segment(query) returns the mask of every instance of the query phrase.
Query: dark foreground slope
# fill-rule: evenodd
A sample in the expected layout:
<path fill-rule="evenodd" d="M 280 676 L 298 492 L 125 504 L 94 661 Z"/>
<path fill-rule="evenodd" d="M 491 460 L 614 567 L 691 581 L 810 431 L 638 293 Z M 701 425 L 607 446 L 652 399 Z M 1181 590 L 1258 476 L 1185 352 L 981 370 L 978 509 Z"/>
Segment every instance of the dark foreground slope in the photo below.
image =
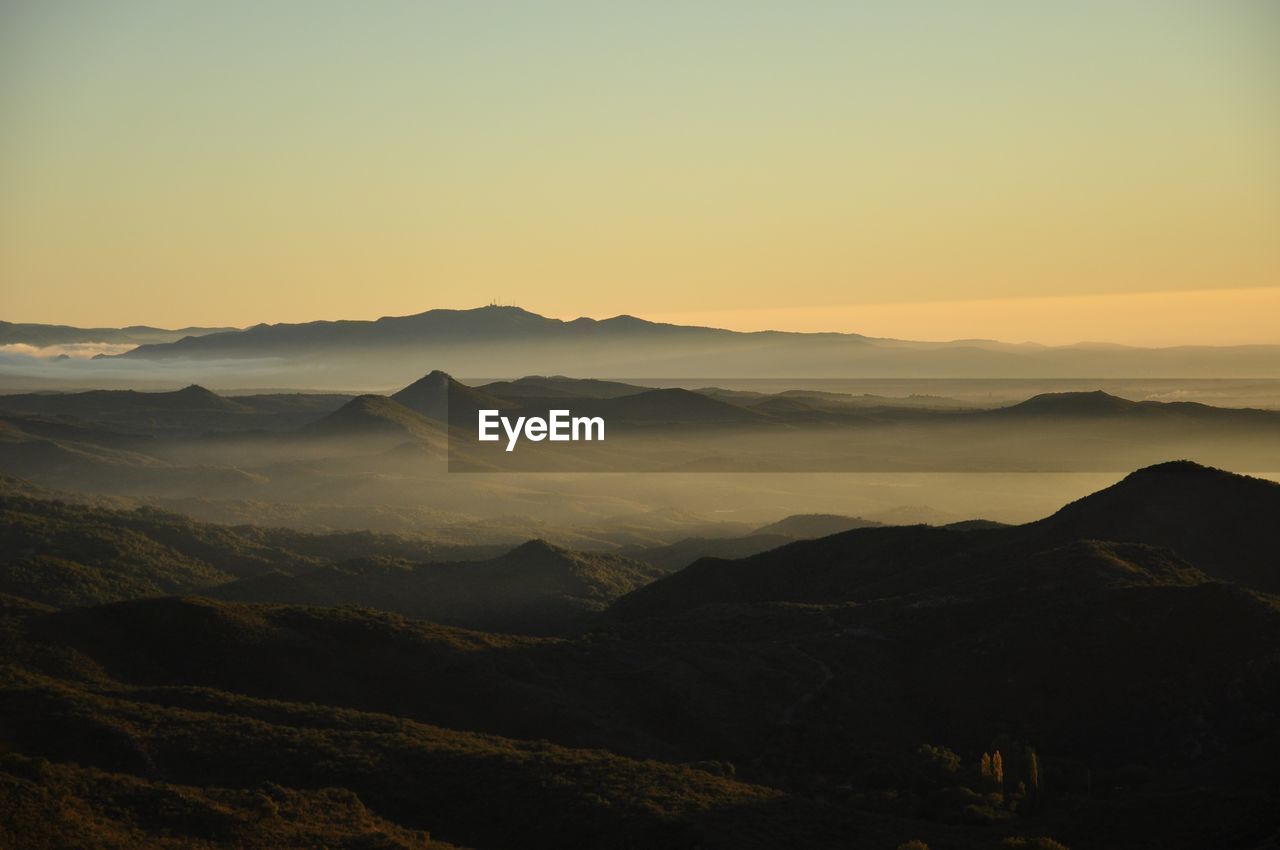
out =
<path fill-rule="evenodd" d="M 137 779 L 219 794 L 274 785 L 304 795 L 329 787 L 347 788 L 376 819 L 475 847 L 885 847 L 918 837 L 937 849 L 1017 847 L 1018 837 L 1050 835 L 1072 848 L 1264 848 L 1280 824 L 1280 609 L 1258 585 L 1270 580 L 1265 554 L 1239 574 L 1237 552 L 1266 550 L 1280 513 L 1274 485 L 1186 464 L 1169 464 L 1140 472 L 1042 522 L 1014 528 L 864 528 L 735 561 L 705 560 L 621 598 L 586 635 L 571 639 L 505 637 L 437 626 L 371 610 L 243 604 L 197 599 L 150 599 L 57 612 L 12 599 L 1 607 L 0 743 L 9 751 Z M 980 770 L 982 755 L 1001 752 L 1002 775 Z M 75 791 L 76 806 L 93 805 L 88 791 Z M 1232 524 L 1230 516 L 1253 516 L 1262 524 Z"/>

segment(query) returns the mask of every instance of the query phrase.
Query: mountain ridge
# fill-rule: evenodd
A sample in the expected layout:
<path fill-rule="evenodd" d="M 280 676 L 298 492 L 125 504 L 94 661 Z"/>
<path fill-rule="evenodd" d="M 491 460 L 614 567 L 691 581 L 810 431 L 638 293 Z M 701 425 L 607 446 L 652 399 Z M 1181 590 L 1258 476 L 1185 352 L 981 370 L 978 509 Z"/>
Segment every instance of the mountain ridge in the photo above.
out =
<path fill-rule="evenodd" d="M 489 306 L 468 310 L 431 310 L 406 316 L 387 316 L 372 321 L 346 320 L 272 324 L 142 345 L 122 354 L 103 357 L 138 361 L 276 359 L 271 375 L 275 386 L 300 369 L 302 361 L 326 363 L 326 371 L 349 387 L 358 374 L 365 384 L 375 365 L 396 380 L 408 380 L 412 362 L 430 359 L 454 374 L 512 375 L 516 363 L 521 374 L 581 374 L 585 367 L 596 378 L 667 376 L 784 377 L 803 374 L 815 377 L 1077 377 L 1084 374 L 1102 377 L 1280 376 L 1280 346 L 1101 348 L 1094 346 L 1034 346 L 984 341 L 929 342 L 875 338 L 853 333 L 809 333 L 773 330 L 746 332 L 654 322 L 631 316 L 563 321 L 514 307 Z"/>

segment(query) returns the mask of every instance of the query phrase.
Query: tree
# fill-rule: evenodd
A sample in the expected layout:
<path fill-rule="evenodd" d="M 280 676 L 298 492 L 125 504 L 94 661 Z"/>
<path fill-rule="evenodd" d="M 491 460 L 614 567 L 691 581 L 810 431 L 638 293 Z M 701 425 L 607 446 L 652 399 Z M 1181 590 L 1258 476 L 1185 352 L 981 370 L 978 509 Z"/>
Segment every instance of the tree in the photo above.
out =
<path fill-rule="evenodd" d="M 1026 763 L 1027 782 L 1029 789 L 1033 794 L 1038 793 L 1040 786 L 1040 767 L 1037 754 L 1034 748 L 1027 748 Z"/>

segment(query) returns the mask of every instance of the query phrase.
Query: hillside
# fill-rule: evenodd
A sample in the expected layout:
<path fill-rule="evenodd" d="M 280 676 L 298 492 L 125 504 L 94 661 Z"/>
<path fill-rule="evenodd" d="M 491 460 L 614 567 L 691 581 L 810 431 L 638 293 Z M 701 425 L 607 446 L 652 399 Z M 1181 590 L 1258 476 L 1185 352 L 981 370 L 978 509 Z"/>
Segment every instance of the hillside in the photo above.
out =
<path fill-rule="evenodd" d="M 654 546 L 630 545 L 620 550 L 619 554 L 649 564 L 666 572 L 678 570 L 702 558 L 739 559 L 777 548 L 798 540 L 819 538 L 854 528 L 879 526 L 879 523 L 858 518 L 827 514 L 792 515 L 756 529 L 748 534 L 732 537 L 689 537 L 667 544 Z"/>
<path fill-rule="evenodd" d="M 1280 428 L 1280 412 L 1266 410 L 1222 408 L 1191 402 L 1132 401 L 1099 391 L 1040 394 L 1011 406 L 976 414 L 1000 417 L 1035 417 L 1117 419 L 1128 418 L 1151 422 L 1167 421 L 1174 419 L 1203 423 L 1255 424 L 1263 427 Z"/>
<path fill-rule="evenodd" d="M 511 406 L 488 394 L 484 391 L 461 384 L 446 373 L 436 370 L 393 394 L 391 399 L 428 418 L 443 423 L 449 423 L 451 412 L 456 421 L 474 422 L 476 412 L 480 409 L 496 409 Z"/>
<path fill-rule="evenodd" d="M 1116 485 L 1068 505 L 1050 517 L 1028 527 L 1026 533 L 1059 539 L 1088 538 L 1134 542 L 1167 548 L 1204 569 L 1211 577 L 1269 593 L 1280 593 L 1280 558 L 1277 554 L 1277 519 L 1280 515 L 1280 483 L 1233 474 L 1181 460 L 1138 470 Z"/>
<path fill-rule="evenodd" d="M 304 427 L 301 432 L 308 437 L 337 438 L 382 438 L 414 440 L 429 444 L 442 444 L 444 437 L 441 425 L 392 398 L 375 395 L 362 395 L 351 400 L 335 411 Z"/>
<path fill-rule="evenodd" d="M 758 528 L 754 533 L 763 535 L 772 534 L 784 535 L 797 539 L 823 537 L 858 528 L 879 526 L 880 523 L 856 517 L 851 517 L 829 514 L 797 514 Z"/>
<path fill-rule="evenodd" d="M 132 326 L 121 328 L 80 328 L 71 326 L 0 321 L 0 345 L 25 344 L 40 347 L 86 343 L 141 344 L 174 342 L 189 336 L 199 336 L 213 333 L 232 332 L 239 329 L 228 327 L 191 327 L 176 329 L 166 329 L 143 326 Z"/>
<path fill-rule="evenodd" d="M 542 399 L 587 397 L 596 398 L 615 398 L 647 391 L 650 387 L 605 380 L 571 378 L 563 376 L 528 376 L 516 380 L 495 382 L 483 385 L 479 389 L 493 396 L 516 400 L 529 397 Z"/>
<path fill-rule="evenodd" d="M 216 586 L 256 576 L 283 575 L 314 570 L 325 564 L 358 556 L 420 559 L 478 557 L 492 550 L 481 547 L 440 547 L 423 540 L 367 532 L 315 534 L 258 526 L 225 526 L 198 522 L 182 515 L 149 508 L 122 510 L 66 502 L 45 491 L 12 479 L 0 479 L 0 592 L 60 608 L 163 595 L 207 592 Z"/>
<path fill-rule="evenodd" d="M 619 600 L 611 614 L 626 617 L 687 610 L 714 602 L 863 602 L 943 585 L 968 575 L 975 561 L 1013 570 L 1022 561 L 1078 540 L 1103 540 L 1160 547 L 1193 564 L 1212 580 L 1237 582 L 1253 590 L 1275 593 L 1280 584 L 1280 574 L 1274 554 L 1274 520 L 1280 516 L 1280 484 L 1203 467 L 1189 462 L 1173 462 L 1137 471 L 1116 485 L 1073 503 L 1049 518 L 1023 526 L 972 528 L 961 535 L 948 528 L 912 527 L 861 528 L 813 541 L 798 542 L 736 562 L 708 558 Z"/>
<path fill-rule="evenodd" d="M 401 561 L 369 560 L 346 562 L 291 576 L 279 574 L 247 579 L 209 591 L 218 598 L 249 602 L 271 602 L 329 606 L 356 605 L 396 612 L 414 618 L 493 631 L 527 634 L 557 634 L 577 630 L 589 622 L 589 615 L 603 610 L 611 601 L 661 575 L 659 570 L 615 555 L 572 552 L 535 539 L 496 558 L 459 563 L 412 564 Z"/>
<path fill-rule="evenodd" d="M 1280 600 L 1221 579 L 1245 546 L 1263 547 L 1274 521 L 1273 485 L 1181 462 L 1142 470 L 1040 522 L 1019 526 L 861 528 L 731 561 L 706 559 L 622 596 L 584 633 L 567 638 L 505 636 L 442 626 L 392 613 L 416 605 L 495 615 L 508 603 L 499 585 L 589 612 L 646 575 L 617 557 L 579 555 L 537 541 L 485 562 L 424 566 L 384 556 L 248 577 L 229 586 L 291 595 L 311 607 L 175 597 L 56 611 L 9 597 L 0 604 L 0 743 L 22 755 L 0 766 L 30 776 L 29 758 L 53 760 L 45 785 L 67 787 L 74 769 L 108 772 L 71 793 L 78 811 L 95 811 L 106 788 L 134 780 L 142 801 L 173 784 L 198 812 L 223 789 L 255 789 L 270 781 L 280 809 L 311 806 L 308 789 L 342 788 L 395 831 L 429 830 L 446 842 L 484 847 L 895 847 L 911 838 L 958 850 L 992 850 L 1019 836 L 1051 835 L 1075 850 L 1198 850 L 1206 846 L 1254 847 L 1274 831 L 1280 758 Z M 1002 750 L 1005 774 L 999 783 L 979 772 L 979 755 Z M 108 814 L 106 826 L 143 817 L 127 802 Z M 361 824 L 359 806 L 343 804 L 332 817 Z M 38 805 L 17 777 L 25 812 Z M 1101 517 L 1118 536 L 1102 540 Z M 1232 526 L 1231 512 L 1257 506 Z M 279 830 L 301 829 L 283 816 Z"/>
<path fill-rule="evenodd" d="M 783 534 L 752 534 L 738 537 L 688 537 L 669 544 L 653 546 L 630 545 L 621 549 L 619 554 L 653 566 L 665 572 L 674 572 L 702 558 L 710 557 L 723 558 L 741 558 L 772 549 L 793 541 L 794 537 Z"/>
<path fill-rule="evenodd" d="M 297 426 L 334 410 L 351 396 L 304 394 L 224 397 L 196 384 L 183 389 L 169 392 L 142 392 L 130 390 L 94 390 L 82 392 L 0 395 L 0 412 L 23 417 L 57 417 L 134 434 L 153 436 L 196 436 L 209 432 L 263 429 L 282 430 Z"/>

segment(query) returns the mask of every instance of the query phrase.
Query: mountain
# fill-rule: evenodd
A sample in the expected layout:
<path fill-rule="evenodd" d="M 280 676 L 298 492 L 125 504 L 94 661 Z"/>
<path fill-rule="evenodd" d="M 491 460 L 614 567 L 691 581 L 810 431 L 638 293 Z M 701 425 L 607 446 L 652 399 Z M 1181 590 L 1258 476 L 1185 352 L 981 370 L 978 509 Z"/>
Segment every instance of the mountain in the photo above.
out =
<path fill-rule="evenodd" d="M 1037 395 L 1020 403 L 1001 409 L 1001 413 L 1007 415 L 1095 416 L 1130 413 L 1141 408 L 1138 403 L 1114 396 L 1100 390 L 1089 392 L 1048 393 Z"/>
<path fill-rule="evenodd" d="M 46 847 L 139 847 L 139 835 L 147 835 L 146 846 L 212 849 L 218 846 L 268 847 L 295 850 L 324 846 L 376 846 L 385 850 L 418 850 L 428 844 L 437 850 L 452 850 L 454 846 L 430 837 L 427 831 L 403 828 L 370 812 L 355 795 L 335 793 L 330 789 L 288 789 L 278 786 L 260 790 L 224 790 L 172 783 L 115 772 L 15 755 L 0 759 L 0 804 L 6 816 L 4 839 L 22 836 L 23 842 L 11 841 L 11 846 Z M 215 841 L 208 837 L 211 829 L 218 835 Z"/>
<path fill-rule="evenodd" d="M 366 532 L 310 534 L 279 528 L 217 525 L 199 522 L 179 514 L 148 508 L 125 510 L 74 503 L 17 479 L 0 479 L 0 593 L 61 608 L 164 595 L 206 592 L 217 586 L 256 576 L 279 576 L 313 571 L 329 563 L 359 556 L 421 560 L 486 556 L 493 548 L 437 546 L 423 540 Z"/>
<path fill-rule="evenodd" d="M 1280 484 L 1182 462 L 1157 465 L 1135 472 L 1116 485 L 1072 503 L 1047 519 L 1021 526 L 973 528 L 961 534 L 952 529 L 917 526 L 856 529 L 817 540 L 798 542 L 736 562 L 707 558 L 624 597 L 610 609 L 613 616 L 630 617 L 690 610 L 709 603 L 796 602 L 802 603 L 865 602 L 959 580 L 979 561 L 1010 568 L 1027 558 L 1084 540 L 1101 540 L 1159 548 L 1197 567 L 1208 579 L 1238 583 L 1255 591 L 1280 592 L 1280 571 L 1275 554 L 1275 524 L 1280 515 Z"/>
<path fill-rule="evenodd" d="M 796 514 L 756 529 L 756 534 L 776 534 L 789 536 L 795 539 L 824 537 L 857 528 L 878 526 L 880 523 L 860 518 L 829 514 Z"/>
<path fill-rule="evenodd" d="M 619 554 L 649 564 L 666 572 L 672 572 L 703 558 L 739 559 L 777 548 L 797 540 L 818 538 L 855 528 L 877 526 L 881 523 L 856 518 L 825 514 L 792 515 L 757 529 L 749 534 L 733 537 L 687 537 L 672 543 L 655 546 L 630 545 L 620 550 Z"/>
<path fill-rule="evenodd" d="M 682 388 L 651 388 L 599 381 L 564 381 L 556 382 L 548 396 L 539 396 L 533 392 L 539 384 L 521 384 L 521 390 L 496 402 L 493 397 L 453 382 L 450 396 L 462 411 L 461 418 L 453 421 L 470 425 L 474 422 L 474 411 L 482 407 L 510 410 L 514 407 L 544 414 L 551 408 L 570 408 L 575 415 L 602 416 L 611 424 L 718 424 L 722 425 L 767 424 L 767 419 L 738 405 Z M 519 382 L 510 382 L 500 392 Z M 572 394 L 580 389 L 583 395 Z"/>
<path fill-rule="evenodd" d="M 1280 411 L 1224 408 L 1192 402 L 1131 401 L 1100 391 L 1040 394 L 1014 405 L 972 415 L 1008 417 L 1037 417 L 1119 419 L 1126 418 L 1156 422 L 1178 419 L 1204 423 L 1256 424 L 1280 428 Z"/>
<path fill-rule="evenodd" d="M 623 396 L 601 401 L 583 412 L 602 411 L 615 420 L 637 422 L 641 421 L 662 422 L 735 424 L 760 423 L 760 417 L 738 406 L 679 388 L 647 390 L 633 395 Z"/>
<path fill-rule="evenodd" d="M 1190 347 L 1155 349 L 1011 345 L 987 341 L 911 342 L 835 333 L 740 332 L 651 322 L 629 316 L 561 321 L 516 308 L 491 306 L 470 310 L 432 310 L 420 314 L 367 321 L 334 321 L 253 326 L 242 330 L 187 337 L 174 342 L 146 344 L 118 356 L 133 361 L 185 361 L 194 369 L 202 361 L 276 358 L 277 366 L 256 363 L 263 380 L 296 382 L 303 368 L 322 363 L 330 380 L 350 385 L 412 379 L 415 363 L 430 361 L 454 374 L 581 374 L 584 367 L 595 377 L 621 376 L 830 377 L 1072 377 L 1084 374 L 1102 377 L 1280 376 L 1280 346 Z"/>
<path fill-rule="evenodd" d="M 439 675 L 481 659 L 519 671 L 555 645 L 445 630 L 368 612 L 232 605 L 201 600 L 150 600 L 51 615 L 29 612 L 10 617 L 0 635 L 6 655 L 19 663 L 0 670 L 0 714 L 6 742 L 24 755 L 0 757 L 0 793 L 9 823 L 24 825 L 22 846 L 79 846 L 103 842 L 102 834 L 133 823 L 126 846 L 322 846 L 352 848 L 451 847 L 611 850 L 784 846 L 797 830 L 881 845 L 901 831 L 892 817 L 870 814 L 852 821 L 799 796 L 732 778 L 733 766 L 713 762 L 686 764 L 629 758 L 597 748 L 579 748 L 451 728 L 394 714 L 338 706 L 339 692 L 355 697 L 361 685 L 421 702 L 468 700 L 485 716 L 515 716 L 530 706 L 551 708 L 555 695 L 535 688 L 483 693 L 434 684 Z M 249 696 L 250 681 L 274 674 L 276 697 Z M 177 640 L 148 645 L 138 639 L 157 634 L 197 636 L 180 648 Z M 176 685 L 211 678 L 240 681 L 239 688 Z M 310 701 L 284 697 L 309 691 L 327 697 Z M 63 652 L 60 662 L 40 658 L 40 649 Z M 276 844 L 275 837 L 300 834 L 295 845 Z M 78 676 L 98 665 L 91 682 Z M 51 823 L 38 817 L 58 807 Z M 51 801 L 53 787 L 69 792 Z M 326 654 L 331 667 L 318 674 Z M 71 841 L 50 838 L 61 830 Z"/>
<path fill-rule="evenodd" d="M 529 634 L 555 634 L 573 630 L 587 623 L 589 615 L 604 609 L 612 600 L 656 578 L 660 572 L 646 565 L 614 555 L 574 552 L 535 539 L 493 559 L 456 563 L 411 564 L 402 561 L 364 560 L 337 564 L 291 576 L 279 573 L 228 584 L 210 591 L 215 597 L 238 601 L 323 605 L 362 605 L 441 623 L 496 631 Z"/>
<path fill-rule="evenodd" d="M 1167 548 L 1203 569 L 1209 576 L 1266 592 L 1280 594 L 1280 557 L 1277 553 L 1277 521 L 1280 517 L 1280 483 L 1230 473 L 1179 460 L 1136 471 L 1117 484 L 1064 507 L 1050 517 L 1026 527 L 1026 534 L 1060 539 L 1085 538 L 1132 542 Z"/>
<path fill-rule="evenodd" d="M 736 537 L 715 538 L 709 537 L 688 537 L 669 544 L 654 546 L 631 545 L 618 550 L 620 555 L 651 565 L 665 572 L 673 572 L 703 558 L 711 557 L 732 559 L 745 557 L 782 546 L 797 538 L 783 534 L 757 534 Z"/>
<path fill-rule="evenodd" d="M 1280 801 L 1280 598 L 1224 578 L 1250 547 L 1261 553 L 1245 566 L 1263 568 L 1278 515 L 1272 484 L 1183 462 L 1147 468 L 1036 523 L 1013 527 L 864 527 L 734 560 L 706 559 L 618 598 L 583 633 L 553 638 L 494 634 L 439 625 L 368 607 L 451 599 L 487 613 L 503 603 L 494 583 L 518 582 L 597 607 L 628 583 L 626 562 L 570 553 L 536 541 L 487 561 L 432 567 L 393 557 L 324 564 L 292 577 L 314 577 L 312 605 L 248 604 L 202 598 L 152 598 L 60 610 L 0 595 L 0 803 L 47 846 L 92 845 L 91 832 L 129 824 L 139 845 L 246 842 L 273 830 L 297 835 L 307 813 L 330 818 L 349 847 L 396 847 L 420 830 L 453 844 L 494 848 L 595 848 L 900 847 L 912 840 L 956 850 L 1066 846 L 1078 850 L 1177 850 L 1268 847 Z M 68 840 L 50 831 L 68 828 L 68 815 L 41 823 L 56 801 L 58 812 L 86 813 Z"/>
<path fill-rule="evenodd" d="M 258 429 L 283 430 L 296 427 L 336 408 L 351 397 L 325 394 L 278 394 L 232 398 L 219 395 L 199 385 L 191 385 L 179 390 L 166 392 L 142 392 L 130 390 L 98 390 L 64 393 L 35 393 L 0 395 L 0 412 L 14 415 L 70 418 L 126 432 L 168 436 L 196 436 L 211 432 L 246 431 Z"/>
<path fill-rule="evenodd" d="M 23 344 L 39 347 L 86 343 L 143 344 L 175 342 L 184 338 L 219 333 L 233 332 L 239 329 L 224 327 L 190 327 L 172 330 L 142 326 L 133 326 L 122 328 L 80 328 L 68 326 L 26 323 L 15 323 L 0 321 L 0 345 Z"/>
<path fill-rule="evenodd" d="M 455 421 L 475 422 L 476 411 L 483 409 L 511 409 L 511 405 L 489 394 L 483 390 L 464 385 L 442 371 L 435 370 L 420 379 L 393 394 L 391 399 L 435 421 L 447 424 L 450 420 L 450 411 L 456 417 Z"/>
<path fill-rule="evenodd" d="M 301 433 L 312 437 L 335 438 L 388 438 L 420 441 L 426 443 L 439 443 L 444 436 L 439 423 L 407 407 L 394 399 L 376 395 L 361 395 L 351 400 L 335 411 L 304 427 Z"/>
<path fill-rule="evenodd" d="M 530 376 L 511 381 L 500 381 L 482 385 L 479 389 L 491 395 L 506 399 L 518 400 L 524 398 L 552 399 L 557 397 L 574 398 L 588 397 L 597 398 L 614 398 L 636 394 L 652 389 L 649 387 L 604 380 L 571 378 L 560 376 L 545 377 L 541 376 Z"/>
<path fill-rule="evenodd" d="M 71 415 L 87 418 L 96 418 L 145 409 L 149 411 L 228 412 L 243 412 L 248 409 L 234 400 L 222 397 L 198 385 L 190 385 L 183 389 L 170 392 L 139 392 L 131 390 L 96 390 L 74 393 L 44 393 L 0 395 L 0 409 L 16 412 Z"/>
<path fill-rule="evenodd" d="M 350 348 L 366 346 L 396 346 L 426 342 L 446 342 L 459 343 L 557 336 L 563 339 L 580 339 L 602 335 L 619 337 L 656 334 L 664 336 L 702 336 L 704 331 L 729 336 L 732 332 L 649 323 L 625 315 L 600 321 L 582 318 L 569 322 L 544 317 L 516 307 L 489 306 L 470 310 L 433 310 L 410 316 L 384 317 L 374 321 L 320 321 L 301 324 L 258 325 L 242 330 L 183 339 L 173 343 L 143 346 L 129 354 L 136 358 L 161 358 L 173 356 L 208 356 L 213 352 L 240 357 L 246 349 L 260 354 L 287 353 L 292 350 L 315 349 L 328 345 Z"/>

